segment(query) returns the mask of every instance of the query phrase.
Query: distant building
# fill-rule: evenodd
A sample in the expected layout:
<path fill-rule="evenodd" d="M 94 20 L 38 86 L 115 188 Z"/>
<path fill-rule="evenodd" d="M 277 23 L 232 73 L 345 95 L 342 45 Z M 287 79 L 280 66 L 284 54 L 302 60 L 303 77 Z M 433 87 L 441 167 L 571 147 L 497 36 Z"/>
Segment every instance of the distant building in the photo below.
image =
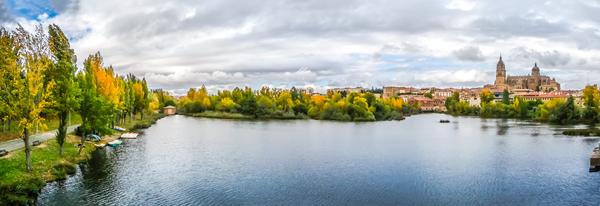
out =
<path fill-rule="evenodd" d="M 329 89 L 328 92 L 344 92 L 349 94 L 350 93 L 361 93 L 367 90 L 361 87 L 357 87 L 353 88 L 348 87 L 346 88 L 337 88 Z"/>
<path fill-rule="evenodd" d="M 383 89 L 383 93 L 382 97 L 384 98 L 397 97 L 401 95 L 408 94 L 416 93 L 417 91 L 417 89 L 410 87 L 406 87 L 388 86 L 384 86 Z"/>
<path fill-rule="evenodd" d="M 172 106 L 167 106 L 163 108 L 163 113 L 166 115 L 175 115 L 176 113 L 176 107 Z"/>
<path fill-rule="evenodd" d="M 501 56 L 497 64 L 496 73 L 496 79 L 492 88 L 496 90 L 502 90 L 506 89 L 510 90 L 521 89 L 526 89 L 536 91 L 542 91 L 547 92 L 556 91 L 560 91 L 560 84 L 553 78 L 546 76 L 540 74 L 540 69 L 536 63 L 532 69 L 531 75 L 521 76 L 507 76 L 505 66 Z"/>
<path fill-rule="evenodd" d="M 540 101 L 544 102 L 556 99 L 565 100 L 569 97 L 569 95 L 565 93 L 559 92 L 541 93 L 537 92 L 536 92 L 531 93 L 518 95 L 515 97 L 519 97 L 525 100 L 532 101 L 540 100 Z"/>
<path fill-rule="evenodd" d="M 430 98 L 425 97 L 421 96 L 416 96 L 418 97 L 412 97 L 407 100 L 408 104 L 413 105 L 418 105 L 420 109 L 420 111 L 433 112 L 445 112 L 447 111 L 445 105 L 445 98 L 442 97 Z"/>

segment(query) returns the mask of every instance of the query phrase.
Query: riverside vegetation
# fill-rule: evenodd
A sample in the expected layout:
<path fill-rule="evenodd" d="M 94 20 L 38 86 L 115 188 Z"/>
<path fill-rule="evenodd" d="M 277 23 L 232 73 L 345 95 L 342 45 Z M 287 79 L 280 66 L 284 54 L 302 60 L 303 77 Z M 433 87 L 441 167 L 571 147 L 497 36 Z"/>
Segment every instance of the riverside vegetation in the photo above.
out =
<path fill-rule="evenodd" d="M 294 88 L 290 89 L 275 89 L 264 87 L 256 91 L 249 88 L 236 88 L 231 91 L 227 90 L 221 91 L 214 95 L 209 95 L 204 86 L 199 89 L 190 88 L 186 95 L 178 101 L 178 107 L 180 112 L 193 116 L 215 118 L 248 119 L 303 119 L 308 118 L 321 120 L 354 121 L 397 120 L 403 119 L 406 114 L 417 113 L 418 105 L 408 105 L 400 98 L 380 99 L 370 92 L 359 93 L 329 92 L 325 95 L 317 94 L 310 94 L 306 91 Z"/>
<path fill-rule="evenodd" d="M 600 131 L 593 126 L 600 122 L 600 93 L 597 85 L 587 85 L 583 91 L 583 102 L 582 106 L 578 106 L 572 96 L 566 99 L 553 99 L 545 102 L 539 101 L 528 101 L 518 97 L 511 100 L 507 89 L 502 93 L 502 102 L 494 102 L 494 96 L 489 90 L 485 89 L 481 92 L 480 96 L 481 102 L 480 106 L 470 106 L 468 102 L 460 99 L 459 93 L 455 93 L 446 99 L 445 105 L 449 113 L 455 115 L 469 115 L 480 116 L 486 118 L 514 118 L 538 121 L 564 125 L 573 124 L 588 124 L 591 128 L 583 129 L 572 129 L 564 131 L 563 134 L 567 135 L 586 136 L 600 136 Z"/>
<path fill-rule="evenodd" d="M 139 79 L 133 75 L 119 76 L 115 74 L 112 66 L 104 66 L 100 52 L 85 58 L 83 70 L 76 67 L 76 58 L 67 38 L 58 26 L 50 25 L 47 30 L 40 26 L 30 33 L 20 26 L 12 31 L 0 27 L 0 113 L 2 123 L 9 133 L 22 139 L 24 144 L 23 151 L 12 152 L 9 156 L 0 159 L 0 205 L 11 205 L 30 204 L 45 182 L 64 178 L 65 174 L 73 172 L 76 164 L 85 159 L 94 148 L 83 138 L 88 134 L 109 135 L 113 132 L 112 127 L 118 125 L 132 129 L 149 127 L 160 115 L 144 115 L 152 111 L 158 110 L 166 104 L 175 105 L 166 101 L 173 98 L 161 90 L 149 91 L 145 79 Z M 29 139 L 31 134 L 38 129 L 45 130 L 49 122 L 55 124 L 57 130 L 56 141 L 49 141 L 33 150 Z M 66 134 L 70 115 L 76 117 L 76 122 L 81 123 L 77 130 L 80 137 Z"/>

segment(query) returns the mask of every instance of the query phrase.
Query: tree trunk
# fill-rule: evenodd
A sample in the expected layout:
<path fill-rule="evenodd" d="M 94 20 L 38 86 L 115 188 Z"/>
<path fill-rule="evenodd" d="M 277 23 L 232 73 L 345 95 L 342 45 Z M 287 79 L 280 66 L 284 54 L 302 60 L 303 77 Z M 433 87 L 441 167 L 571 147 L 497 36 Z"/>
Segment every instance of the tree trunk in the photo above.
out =
<path fill-rule="evenodd" d="M 25 129 L 23 133 L 23 138 L 25 146 L 25 156 L 26 168 L 27 172 L 31 172 L 32 169 L 31 164 L 31 146 L 29 143 L 29 133 L 28 129 Z"/>
<path fill-rule="evenodd" d="M 82 131 L 81 144 L 79 148 L 78 154 L 81 155 L 81 151 L 82 152 L 85 141 L 86 135 L 85 130 L 83 133 Z"/>
<path fill-rule="evenodd" d="M 62 112 L 58 115 L 60 115 L 59 120 L 60 118 L 59 125 L 57 136 L 57 141 L 59 145 L 59 152 L 60 156 L 63 156 L 64 152 L 64 143 L 66 139 L 67 128 L 67 124 L 68 112 Z"/>

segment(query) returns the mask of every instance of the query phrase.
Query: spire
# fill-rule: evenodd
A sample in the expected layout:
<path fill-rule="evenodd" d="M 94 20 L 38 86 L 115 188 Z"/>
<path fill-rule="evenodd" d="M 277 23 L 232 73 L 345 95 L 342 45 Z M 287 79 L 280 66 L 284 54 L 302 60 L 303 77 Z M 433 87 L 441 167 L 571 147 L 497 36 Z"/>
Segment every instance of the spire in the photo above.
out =
<path fill-rule="evenodd" d="M 535 62 L 534 65 L 534 67 L 537 67 L 537 62 Z"/>

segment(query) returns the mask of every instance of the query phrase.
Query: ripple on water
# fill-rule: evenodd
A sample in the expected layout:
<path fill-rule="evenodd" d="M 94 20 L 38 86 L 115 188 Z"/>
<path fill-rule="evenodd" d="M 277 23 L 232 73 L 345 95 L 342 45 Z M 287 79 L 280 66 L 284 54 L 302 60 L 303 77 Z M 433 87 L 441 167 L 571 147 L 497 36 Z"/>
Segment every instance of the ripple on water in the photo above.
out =
<path fill-rule="evenodd" d="M 97 151 L 89 162 L 74 176 L 64 181 L 51 183 L 43 189 L 39 201 L 41 205 L 447 205 L 487 205 L 494 204 L 517 205 L 594 205 L 600 197 L 600 173 L 587 173 L 589 153 L 597 142 L 597 138 L 569 138 L 557 133 L 566 128 L 531 122 L 463 117 L 453 117 L 436 114 L 414 115 L 403 121 L 394 121 L 367 123 L 347 123 L 305 120 L 293 121 L 240 121 L 192 118 L 180 116 L 172 116 L 159 120 L 157 124 L 147 129 L 139 139 L 125 141 L 122 147 Z M 439 124 L 439 119 L 450 119 L 453 124 Z"/>

